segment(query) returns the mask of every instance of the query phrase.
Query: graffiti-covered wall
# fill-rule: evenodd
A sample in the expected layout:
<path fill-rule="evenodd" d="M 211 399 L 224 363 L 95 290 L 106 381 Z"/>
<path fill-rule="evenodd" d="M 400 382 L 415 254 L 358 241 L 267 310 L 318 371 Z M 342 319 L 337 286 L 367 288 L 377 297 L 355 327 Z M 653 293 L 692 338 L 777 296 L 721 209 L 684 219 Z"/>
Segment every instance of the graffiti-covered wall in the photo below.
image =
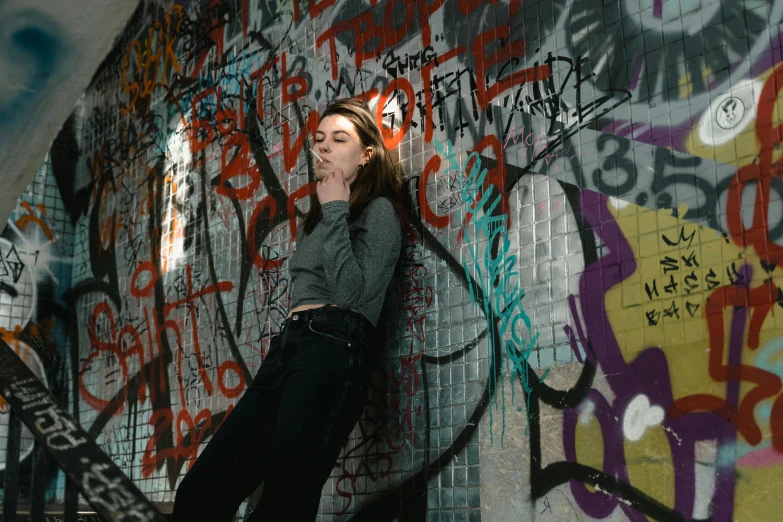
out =
<path fill-rule="evenodd" d="M 21 196 L 0 236 L 0 335 L 49 389 L 58 400 L 67 405 L 71 396 L 66 371 L 71 345 L 69 339 L 72 332 L 69 326 L 69 295 L 73 247 L 73 222 L 63 203 L 59 187 L 61 181 L 73 184 L 73 178 L 63 178 L 56 175 L 58 145 L 55 145 L 28 188 Z M 31 497 L 31 486 L 34 456 L 34 441 L 31 433 L 24 427 L 22 434 L 20 457 L 19 493 L 22 504 L 29 504 Z M 6 448 L 9 430 L 9 406 L 0 396 L 0 492 L 6 480 Z M 63 494 L 63 478 L 51 461 L 46 470 L 47 499 L 54 501 Z M 4 496 L 0 493 L 0 505 Z"/>
<path fill-rule="evenodd" d="M 409 217 L 399 285 L 387 312 L 387 333 L 368 406 L 324 490 L 321 512 L 327 521 L 345 515 L 361 520 L 644 520 L 771 520 L 781 508 L 774 484 L 783 477 L 781 274 L 783 214 L 780 150 L 783 2 L 747 0 L 620 0 L 590 1 L 370 0 L 214 0 L 186 3 L 144 2 L 82 99 L 69 135 L 79 153 L 68 159 L 77 179 L 63 196 L 75 220 L 71 302 L 78 357 L 70 359 L 80 421 L 151 500 L 169 504 L 180 479 L 244 391 L 290 306 L 289 260 L 295 248 L 292 238 L 314 192 L 312 164 L 305 154 L 327 101 L 352 95 L 367 100 L 405 173 Z"/>

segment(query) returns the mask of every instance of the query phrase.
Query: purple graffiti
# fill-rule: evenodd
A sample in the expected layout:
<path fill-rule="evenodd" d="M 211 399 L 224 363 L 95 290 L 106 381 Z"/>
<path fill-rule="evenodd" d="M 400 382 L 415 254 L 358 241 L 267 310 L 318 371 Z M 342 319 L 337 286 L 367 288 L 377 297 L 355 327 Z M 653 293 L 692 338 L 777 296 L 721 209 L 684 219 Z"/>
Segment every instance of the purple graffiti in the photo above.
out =
<path fill-rule="evenodd" d="M 623 481 L 629 481 L 624 452 L 622 418 L 631 400 L 642 393 L 649 398 L 650 403 L 666 410 L 673 400 L 668 364 L 664 352 L 658 347 L 648 347 L 631 363 L 626 362 L 610 323 L 605 304 L 606 293 L 635 272 L 637 264 L 630 246 L 610 212 L 607 196 L 588 191 L 582 191 L 582 208 L 587 221 L 608 249 L 608 253 L 586 268 L 580 280 L 581 309 L 585 322 L 586 332 L 614 397 L 611 403 L 597 390 L 591 390 L 587 396 L 594 406 L 593 410 L 602 431 L 604 456 L 603 471 Z M 716 414 L 699 412 L 685 415 L 676 420 L 664 419 L 662 425 L 667 437 L 674 467 L 675 493 L 674 510 L 689 516 L 693 512 L 696 492 L 695 447 L 697 442 L 718 440 L 719 444 L 732 443 L 736 437 L 736 429 Z M 590 492 L 582 482 L 571 480 L 571 490 L 577 502 L 587 515 L 598 518 L 606 518 L 618 505 L 631 521 L 645 521 L 646 517 L 628 504 L 603 492 Z M 733 510 L 734 466 L 720 469 L 716 480 L 713 521 L 730 520 Z M 580 408 L 569 408 L 564 414 L 564 442 L 567 461 L 576 462 L 576 429 Z M 745 309 L 737 309 L 732 325 L 731 352 L 732 364 L 738 364 L 741 355 L 745 318 Z M 739 400 L 739 385 L 733 382 L 727 391 L 731 400 L 735 403 Z"/>

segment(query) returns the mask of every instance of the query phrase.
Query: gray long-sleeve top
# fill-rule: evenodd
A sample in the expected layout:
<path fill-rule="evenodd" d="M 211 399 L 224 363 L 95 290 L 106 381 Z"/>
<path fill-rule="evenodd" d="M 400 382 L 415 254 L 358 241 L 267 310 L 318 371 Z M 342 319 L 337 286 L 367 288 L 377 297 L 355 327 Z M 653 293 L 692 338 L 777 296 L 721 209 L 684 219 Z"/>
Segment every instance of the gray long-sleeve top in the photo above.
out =
<path fill-rule="evenodd" d="M 289 268 L 293 287 L 291 308 L 304 304 L 334 304 L 343 309 L 352 309 L 360 313 L 376 327 L 380 316 L 388 286 L 401 251 L 401 227 L 392 202 L 386 198 L 380 197 L 373 200 L 353 223 L 348 224 L 349 204 L 345 201 L 332 201 L 322 205 L 322 219 L 308 236 L 301 228 L 298 234 L 296 251 L 290 259 Z"/>

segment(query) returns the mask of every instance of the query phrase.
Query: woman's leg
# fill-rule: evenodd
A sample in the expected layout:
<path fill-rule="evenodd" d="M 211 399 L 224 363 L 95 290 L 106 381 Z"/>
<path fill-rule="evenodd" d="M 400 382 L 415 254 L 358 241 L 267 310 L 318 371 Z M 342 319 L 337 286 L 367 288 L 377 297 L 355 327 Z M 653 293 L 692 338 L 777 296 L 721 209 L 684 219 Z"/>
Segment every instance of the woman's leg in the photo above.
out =
<path fill-rule="evenodd" d="M 271 338 L 269 351 L 251 385 L 211 439 L 177 489 L 172 521 L 179 522 L 202 520 L 225 522 L 232 518 L 240 505 L 258 486 L 264 479 L 265 460 L 270 447 L 280 401 L 282 367 L 280 335 Z"/>
<path fill-rule="evenodd" d="M 277 424 L 272 440 L 269 466 L 261 499 L 247 522 L 294 521 L 313 521 L 317 514 L 322 489 L 346 440 L 365 408 L 370 375 L 367 359 L 368 347 L 364 332 L 349 323 L 341 323 L 339 314 L 320 312 L 309 322 L 310 315 L 305 315 L 298 325 L 288 330 L 289 342 L 285 349 L 284 357 L 290 357 L 283 380 L 283 388 Z"/>

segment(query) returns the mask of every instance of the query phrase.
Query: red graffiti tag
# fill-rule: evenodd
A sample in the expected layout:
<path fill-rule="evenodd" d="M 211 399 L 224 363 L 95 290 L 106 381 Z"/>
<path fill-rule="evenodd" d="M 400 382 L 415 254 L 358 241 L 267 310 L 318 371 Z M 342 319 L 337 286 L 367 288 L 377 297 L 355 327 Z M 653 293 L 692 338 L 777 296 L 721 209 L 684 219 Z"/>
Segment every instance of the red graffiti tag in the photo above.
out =
<path fill-rule="evenodd" d="M 431 4 L 424 0 L 392 0 L 386 3 L 384 10 L 384 20 L 382 25 L 375 25 L 372 8 L 365 10 L 354 17 L 332 25 L 317 38 L 315 47 L 320 48 L 325 42 L 329 43 L 332 79 L 336 81 L 338 77 L 338 63 L 336 43 L 336 36 L 344 32 L 353 31 L 356 41 L 355 65 L 359 70 L 364 62 L 375 58 L 379 54 L 395 46 L 406 36 L 416 17 L 416 10 L 414 6 L 418 8 L 418 21 L 421 33 L 421 44 L 423 48 L 431 45 L 431 37 L 430 16 L 438 10 L 444 4 L 445 0 L 434 0 Z M 401 1 L 404 5 L 405 20 L 397 27 L 393 26 L 396 12 L 395 6 Z M 376 41 L 376 46 L 370 49 L 366 47 Z"/>

